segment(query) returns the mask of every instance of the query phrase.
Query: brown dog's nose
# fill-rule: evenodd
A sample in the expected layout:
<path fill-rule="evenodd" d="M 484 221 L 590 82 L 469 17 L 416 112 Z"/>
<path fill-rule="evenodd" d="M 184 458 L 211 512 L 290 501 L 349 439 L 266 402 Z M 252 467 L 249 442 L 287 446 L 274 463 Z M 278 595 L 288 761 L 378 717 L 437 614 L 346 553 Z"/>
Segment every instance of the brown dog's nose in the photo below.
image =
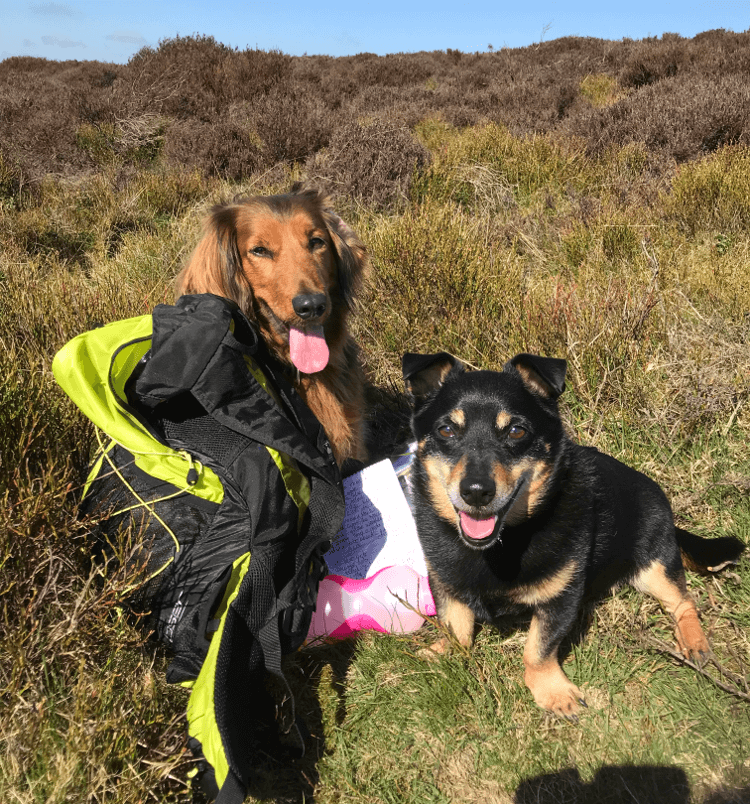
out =
<path fill-rule="evenodd" d="M 476 507 L 481 507 L 488 504 L 494 499 L 496 491 L 496 485 L 493 479 L 488 476 L 481 477 L 477 476 L 469 477 L 464 476 L 459 485 L 459 491 L 462 498 L 467 504 Z"/>
<path fill-rule="evenodd" d="M 326 312 L 327 302 L 326 295 L 322 293 L 316 293 L 312 294 L 299 294 L 292 299 L 292 305 L 295 312 L 301 319 L 306 320 L 319 318 Z"/>

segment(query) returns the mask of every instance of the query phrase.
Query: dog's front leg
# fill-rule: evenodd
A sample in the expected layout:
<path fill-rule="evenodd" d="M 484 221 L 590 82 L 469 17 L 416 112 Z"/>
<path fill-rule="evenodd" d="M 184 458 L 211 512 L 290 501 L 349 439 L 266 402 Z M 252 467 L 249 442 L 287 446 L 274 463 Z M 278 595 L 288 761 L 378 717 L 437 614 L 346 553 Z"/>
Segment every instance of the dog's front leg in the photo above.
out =
<path fill-rule="evenodd" d="M 473 644 L 475 616 L 471 608 L 454 597 L 437 579 L 434 574 L 430 572 L 429 581 L 435 602 L 438 622 L 450 632 L 419 653 L 424 657 L 429 659 L 446 652 L 453 637 L 461 645 L 468 648 Z"/>
<path fill-rule="evenodd" d="M 570 719 L 575 719 L 580 705 L 585 705 L 583 694 L 566 676 L 558 661 L 558 649 L 561 640 L 568 632 L 574 618 L 569 616 L 562 619 L 559 610 L 545 606 L 536 609 L 531 622 L 523 657 L 525 668 L 525 682 L 539 706 L 557 715 Z"/>

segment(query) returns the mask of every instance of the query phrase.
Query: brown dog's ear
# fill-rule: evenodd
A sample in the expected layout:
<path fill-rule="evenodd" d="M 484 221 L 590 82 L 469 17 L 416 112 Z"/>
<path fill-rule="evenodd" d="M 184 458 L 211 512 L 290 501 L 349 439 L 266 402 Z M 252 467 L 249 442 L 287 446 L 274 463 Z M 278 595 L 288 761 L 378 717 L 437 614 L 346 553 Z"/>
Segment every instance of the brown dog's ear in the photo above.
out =
<path fill-rule="evenodd" d="M 563 392 L 565 388 L 565 380 L 567 364 L 564 359 L 548 358 L 522 353 L 511 359 L 505 368 L 515 369 L 520 375 L 527 388 L 536 395 L 556 400 Z"/>
<path fill-rule="evenodd" d="M 402 359 L 402 370 L 407 392 L 417 401 L 423 400 L 439 389 L 450 376 L 457 375 L 466 371 L 466 365 L 449 353 L 442 352 L 435 354 L 424 354 L 406 353 Z"/>
<path fill-rule="evenodd" d="M 204 225 L 204 234 L 185 266 L 175 279 L 175 289 L 176 297 L 186 294 L 211 293 L 233 300 L 246 315 L 251 312 L 252 293 L 250 285 L 243 273 L 242 262 L 237 243 L 237 217 L 239 206 L 232 204 L 214 205 Z"/>
<path fill-rule="evenodd" d="M 323 217 L 334 247 L 338 260 L 339 273 L 338 277 L 339 285 L 345 304 L 351 309 L 364 277 L 370 265 L 369 256 L 365 246 L 353 230 L 335 213 L 326 207 L 323 211 Z"/>

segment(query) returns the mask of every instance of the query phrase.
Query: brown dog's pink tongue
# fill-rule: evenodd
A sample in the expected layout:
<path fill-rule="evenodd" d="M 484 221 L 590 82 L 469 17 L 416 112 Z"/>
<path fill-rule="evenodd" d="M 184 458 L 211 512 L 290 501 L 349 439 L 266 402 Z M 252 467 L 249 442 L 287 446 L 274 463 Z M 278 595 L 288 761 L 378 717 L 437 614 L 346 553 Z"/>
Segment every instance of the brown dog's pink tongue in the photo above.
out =
<path fill-rule="evenodd" d="M 478 540 L 483 539 L 491 534 L 495 526 L 497 518 L 495 516 L 485 519 L 476 519 L 464 512 L 460 512 L 460 521 L 461 527 L 464 533 L 468 538 Z"/>
<path fill-rule="evenodd" d="M 295 327 L 290 327 L 289 340 L 291 362 L 303 373 L 310 374 L 318 372 L 325 368 L 329 359 L 329 350 L 325 340 L 322 326 L 315 326 L 303 331 Z"/>

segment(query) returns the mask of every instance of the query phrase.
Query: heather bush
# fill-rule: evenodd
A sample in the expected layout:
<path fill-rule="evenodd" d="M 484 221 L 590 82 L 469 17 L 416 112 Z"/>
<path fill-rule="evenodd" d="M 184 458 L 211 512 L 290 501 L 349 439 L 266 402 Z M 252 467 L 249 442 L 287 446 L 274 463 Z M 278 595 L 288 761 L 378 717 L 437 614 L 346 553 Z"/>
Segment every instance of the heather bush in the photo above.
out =
<path fill-rule="evenodd" d="M 400 206 L 408 197 L 413 177 L 429 162 L 429 153 L 406 128 L 377 118 L 363 123 L 352 123 L 337 129 L 326 150 L 318 153 L 307 161 L 305 168 L 309 181 L 333 196 L 346 196 L 381 209 L 389 205 Z"/>
<path fill-rule="evenodd" d="M 181 119 L 194 117 L 206 122 L 213 121 L 233 103 L 244 100 L 252 100 L 284 82 L 290 71 L 291 58 L 276 51 L 247 50 L 238 51 L 218 43 L 210 36 L 178 36 L 172 39 L 163 40 L 156 49 L 146 47 L 134 55 L 112 85 L 112 104 L 122 115 L 147 112 L 167 115 Z"/>
<path fill-rule="evenodd" d="M 408 85 L 422 85 L 431 74 L 430 64 L 425 64 L 421 54 L 399 54 L 387 55 L 380 57 L 373 54 L 361 54 L 353 59 L 353 75 L 358 87 L 370 86 L 401 87 Z"/>
<path fill-rule="evenodd" d="M 683 44 L 684 40 L 676 34 L 664 34 L 660 40 L 656 37 L 650 37 L 641 41 L 630 50 L 624 64 L 620 69 L 618 78 L 623 86 L 627 88 L 639 88 L 676 75 L 690 59 L 689 51 Z"/>
<path fill-rule="evenodd" d="M 167 164 L 195 169 L 208 176 L 217 176 L 232 180 L 239 180 L 252 174 L 261 164 L 261 149 L 252 131 L 225 121 L 218 121 L 213 123 L 192 119 L 174 120 L 169 126 L 165 135 L 164 156 Z"/>
<path fill-rule="evenodd" d="M 567 122 L 564 131 L 588 140 L 590 153 L 599 153 L 608 147 L 633 142 L 643 143 L 652 153 L 680 162 L 695 158 L 726 144 L 750 141 L 750 88 L 744 79 L 736 75 L 723 77 L 696 77 L 690 80 L 669 78 L 644 88 L 603 109 L 583 113 Z"/>
<path fill-rule="evenodd" d="M 293 58 L 277 51 L 237 50 L 222 45 L 209 36 L 179 36 L 138 52 L 126 66 L 13 57 L 0 63 L 0 146 L 5 162 L 17 163 L 27 180 L 35 181 L 49 170 L 77 176 L 106 163 L 138 165 L 160 160 L 192 166 L 209 174 L 240 180 L 279 161 L 304 161 L 329 144 L 336 130 L 375 115 L 412 128 L 425 118 L 438 116 L 457 128 L 490 121 L 504 126 L 513 134 L 572 134 L 584 141 L 592 155 L 629 143 L 643 143 L 662 173 L 669 173 L 673 160 L 686 161 L 723 145 L 747 140 L 747 75 L 750 70 L 750 35 L 715 31 L 687 39 L 674 35 L 616 42 L 570 36 L 527 47 L 486 53 L 432 52 L 378 56 L 366 53 L 337 59 L 323 56 Z"/>
<path fill-rule="evenodd" d="M 4 162 L 17 165 L 27 181 L 36 181 L 48 173 L 72 175 L 90 171 L 96 164 L 77 141 L 77 133 L 81 123 L 93 123 L 99 121 L 102 99 L 108 91 L 102 79 L 108 65 L 96 62 L 51 62 L 43 59 L 11 58 L 0 63 L 0 153 Z"/>
<path fill-rule="evenodd" d="M 331 115 L 322 103 L 315 95 L 287 88 L 278 88 L 264 97 L 258 98 L 248 104 L 255 130 L 261 142 L 264 156 L 264 164 L 267 168 L 280 161 L 293 162 L 304 160 L 328 145 L 331 136 L 339 121 Z"/>

